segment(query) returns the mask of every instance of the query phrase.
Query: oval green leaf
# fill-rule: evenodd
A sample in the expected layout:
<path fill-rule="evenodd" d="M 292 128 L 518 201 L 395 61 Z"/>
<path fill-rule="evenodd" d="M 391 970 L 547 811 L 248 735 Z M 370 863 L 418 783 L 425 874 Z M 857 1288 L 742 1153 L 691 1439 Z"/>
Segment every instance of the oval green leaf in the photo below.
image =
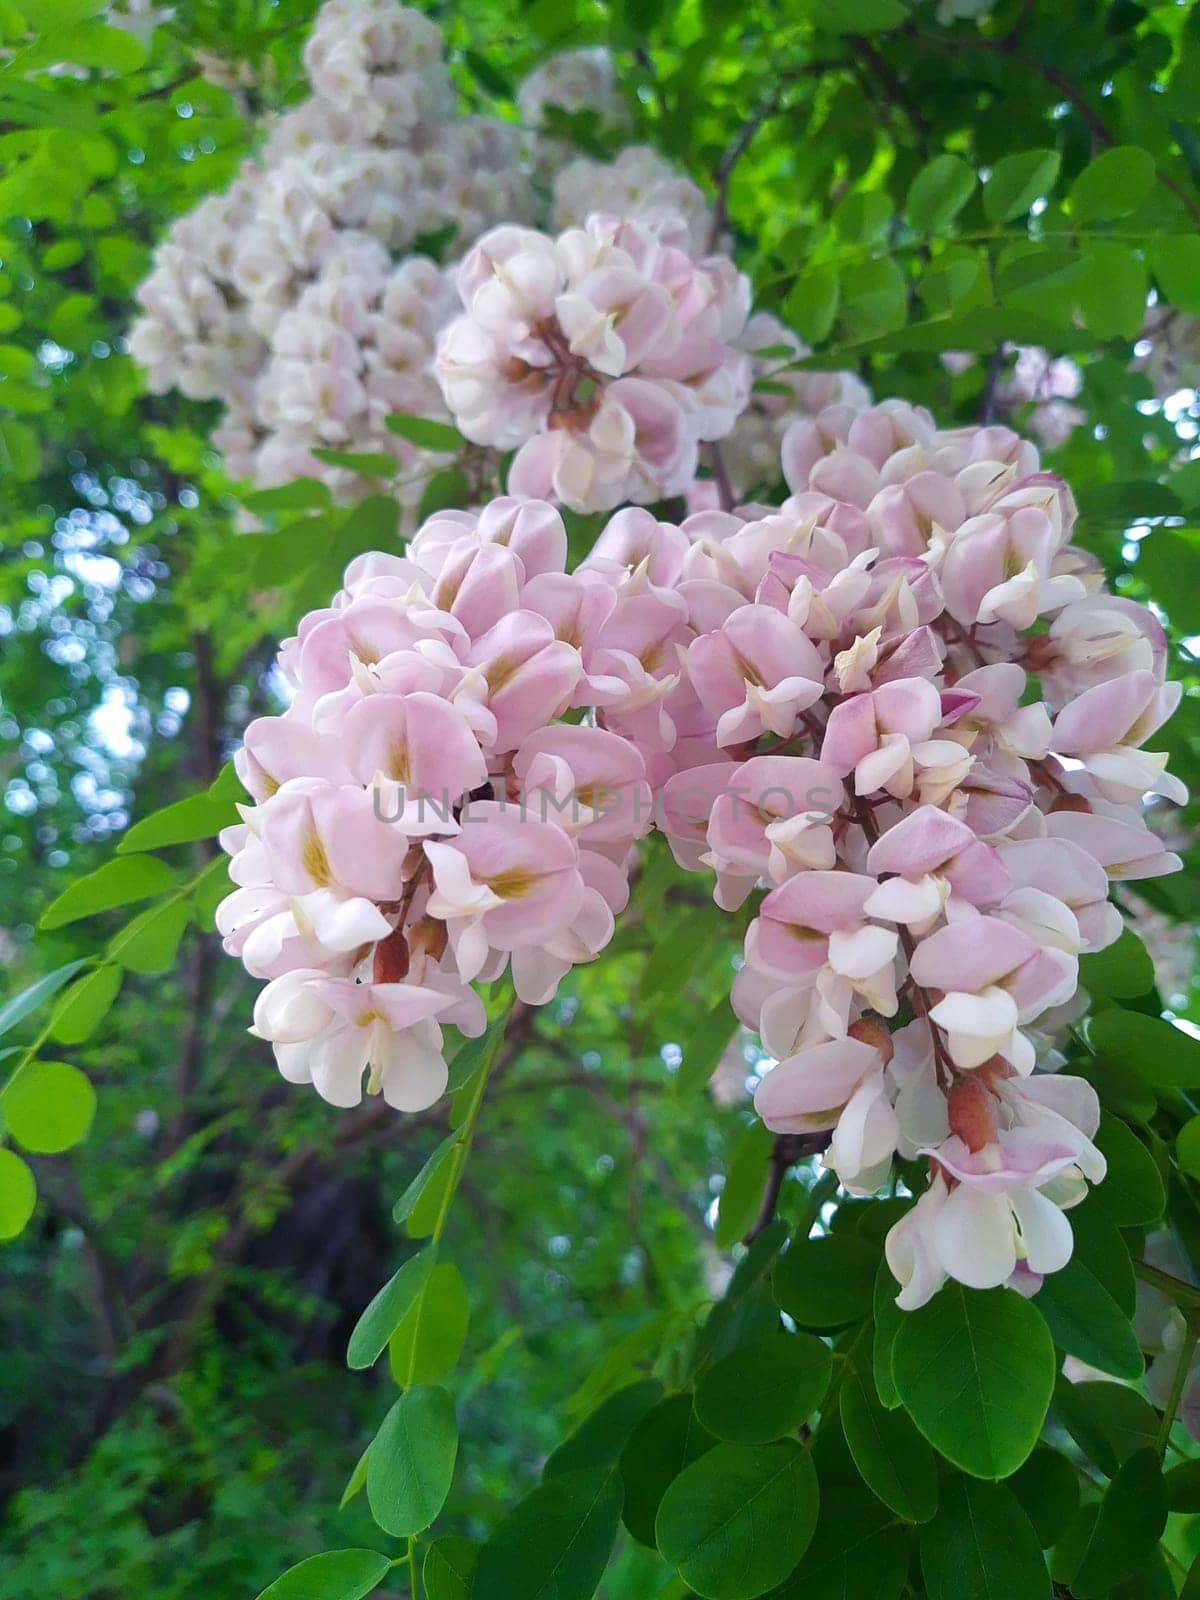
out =
<path fill-rule="evenodd" d="M 976 173 L 959 157 L 950 153 L 943 153 L 932 160 L 918 173 L 909 190 L 905 208 L 906 218 L 913 228 L 924 233 L 937 232 L 955 218 L 971 198 L 976 184 Z"/>
<path fill-rule="evenodd" d="M 466 1285 L 461 1272 L 454 1263 L 438 1263 L 431 1271 L 402 1317 L 389 1341 L 389 1363 L 394 1378 L 401 1387 L 437 1382 L 452 1370 L 459 1360 L 467 1334 L 470 1313 Z"/>
<path fill-rule="evenodd" d="M 436 1253 L 431 1247 L 410 1258 L 377 1293 L 361 1315 L 349 1339 L 347 1351 L 347 1365 L 353 1370 L 362 1370 L 374 1364 L 424 1285 L 435 1263 Z"/>
<path fill-rule="evenodd" d="M 832 1356 L 827 1346 L 812 1335 L 778 1333 L 743 1344 L 706 1371 L 697 1382 L 694 1402 L 697 1419 L 710 1433 L 727 1442 L 766 1443 L 794 1432 L 819 1405 L 832 1375 Z"/>
<path fill-rule="evenodd" d="M 76 1045 L 89 1038 L 113 1004 L 124 979 L 120 966 L 110 963 L 98 967 L 80 977 L 60 999 L 55 1009 L 50 1026 L 50 1037 L 60 1044 Z"/>
<path fill-rule="evenodd" d="M 920 1556 L 928 1600 L 1051 1600 L 1051 1580 L 1034 1529 L 1014 1495 L 1003 1485 L 954 1476 L 944 1483 L 938 1515 L 921 1531 Z"/>
<path fill-rule="evenodd" d="M 777 1303 L 800 1326 L 827 1332 L 865 1317 L 871 1310 L 880 1251 L 856 1236 L 838 1233 L 811 1240 L 794 1241 L 772 1274 L 772 1287 Z"/>
<path fill-rule="evenodd" d="M 1155 179 L 1155 163 L 1153 157 L 1140 147 L 1125 145 L 1106 150 L 1082 170 L 1071 186 L 1069 200 L 1072 215 L 1079 222 L 1119 219 L 1136 210 L 1148 193 Z"/>
<path fill-rule="evenodd" d="M 361 1600 L 377 1587 L 392 1565 L 388 1558 L 372 1550 L 359 1548 L 328 1552 L 310 1557 L 288 1570 L 259 1594 L 256 1600 Z"/>
<path fill-rule="evenodd" d="M 1056 180 L 1061 162 L 1059 152 L 1047 149 L 1033 149 L 1002 157 L 996 164 L 983 190 L 982 203 L 985 216 L 992 222 L 1004 222 L 1027 212 L 1035 201 L 1048 195 Z"/>
<path fill-rule="evenodd" d="M 446 1389 L 425 1386 L 407 1390 L 392 1406 L 371 1445 L 367 1461 L 366 1490 L 372 1516 L 384 1531 L 400 1538 L 415 1535 L 430 1526 L 442 1508 L 451 1485 L 458 1448 L 458 1436 L 454 1405 Z"/>
<path fill-rule="evenodd" d="M 422 1580 L 427 1600 L 469 1600 L 473 1575 L 479 1555 L 478 1547 L 465 1539 L 457 1537 L 447 1537 L 436 1541 L 428 1547 L 422 1568 Z"/>
<path fill-rule="evenodd" d="M 927 1304 L 908 1315 L 897 1336 L 893 1353 L 893 1374 L 905 1409 L 931 1444 L 957 1466 L 976 1477 L 995 1479 L 1007 1476 L 1021 1465 L 1036 1443 L 1054 1387 L 1056 1365 L 1053 1342 L 1039 1310 L 1010 1289 L 974 1291 L 952 1282 Z"/>
<path fill-rule="evenodd" d="M 668 1487 L 686 1467 L 717 1443 L 696 1418 L 690 1393 L 685 1392 L 665 1399 L 649 1411 L 633 1431 L 621 1455 L 619 1465 L 624 1487 L 623 1523 L 634 1538 L 646 1546 L 655 1547 L 655 1522 L 659 1506 Z"/>
<path fill-rule="evenodd" d="M 34 1176 L 27 1163 L 11 1150 L 0 1148 L 0 1241 L 17 1237 L 24 1229 L 33 1213 L 36 1202 L 37 1191 Z"/>
<path fill-rule="evenodd" d="M 783 1581 L 802 1558 L 816 1527 L 818 1504 L 817 1478 L 809 1455 L 791 1440 L 756 1446 L 721 1443 L 684 1470 L 665 1493 L 656 1518 L 657 1545 L 662 1555 L 704 1600 L 749 1600 Z"/>
<path fill-rule="evenodd" d="M 56 1154 L 75 1146 L 86 1136 L 95 1114 L 96 1093 L 88 1078 L 78 1068 L 63 1062 L 33 1060 L 15 1075 L 0 1098 L 0 1108 L 12 1137 L 26 1150 L 35 1154 Z"/>
<path fill-rule="evenodd" d="M 607 1565 L 618 1530 L 622 1497 L 620 1477 L 612 1470 L 570 1472 L 546 1481 L 509 1513 L 480 1552 L 470 1600 L 511 1600 L 518 1594 L 525 1600 L 591 1600 Z"/>
<path fill-rule="evenodd" d="M 844 1379 L 840 1395 L 840 1415 L 846 1443 L 865 1484 L 873 1494 L 906 1522 L 924 1523 L 934 1516 L 938 1503 L 937 1458 L 903 1410 L 886 1410 L 861 1372 L 851 1370 Z"/>
<path fill-rule="evenodd" d="M 1139 1570 L 1162 1536 L 1168 1511 L 1167 1492 L 1157 1452 L 1147 1447 L 1134 1453 L 1123 1462 L 1107 1488 L 1080 1565 L 1071 1580 L 1071 1589 L 1078 1600 L 1098 1600 Z"/>

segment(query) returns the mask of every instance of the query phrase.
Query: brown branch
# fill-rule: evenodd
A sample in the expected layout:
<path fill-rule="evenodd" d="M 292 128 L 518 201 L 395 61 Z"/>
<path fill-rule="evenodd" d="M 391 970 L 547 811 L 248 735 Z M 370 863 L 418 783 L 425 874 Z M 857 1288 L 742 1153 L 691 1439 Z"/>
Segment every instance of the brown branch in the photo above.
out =
<path fill-rule="evenodd" d="M 743 1243 L 748 1245 L 766 1229 L 774 1218 L 786 1173 L 791 1166 L 822 1152 L 828 1147 L 832 1137 L 832 1129 L 803 1135 L 779 1134 L 775 1138 L 770 1157 L 767 1179 L 757 1215 L 743 1238 Z"/>

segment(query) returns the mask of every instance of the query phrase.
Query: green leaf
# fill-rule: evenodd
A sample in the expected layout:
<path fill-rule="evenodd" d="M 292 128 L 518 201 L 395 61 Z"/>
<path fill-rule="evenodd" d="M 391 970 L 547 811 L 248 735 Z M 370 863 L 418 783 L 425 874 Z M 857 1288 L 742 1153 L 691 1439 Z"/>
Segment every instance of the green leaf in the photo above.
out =
<path fill-rule="evenodd" d="M 1004 156 L 996 164 L 983 190 L 982 203 L 984 214 L 990 222 L 1002 223 L 1027 212 L 1036 200 L 1049 195 L 1057 178 L 1062 159 L 1056 150 L 1036 149 Z"/>
<path fill-rule="evenodd" d="M 446 1094 L 456 1094 L 474 1079 L 479 1072 L 489 1065 L 504 1036 L 506 1020 L 502 1018 L 492 1023 L 482 1035 L 465 1041 L 450 1062 Z"/>
<path fill-rule="evenodd" d="M 353 1370 L 363 1370 L 374 1364 L 427 1280 L 436 1260 L 436 1251 L 431 1247 L 423 1250 L 409 1259 L 378 1292 L 363 1312 L 350 1336 L 347 1351 L 347 1366 Z"/>
<path fill-rule="evenodd" d="M 1023 1465 L 1007 1482 L 1007 1486 L 1016 1496 L 1032 1523 L 1040 1545 L 1046 1549 L 1059 1542 L 1080 1504 L 1080 1480 L 1076 1466 L 1063 1455 L 1046 1446 L 1039 1445 Z"/>
<path fill-rule="evenodd" d="M 391 1565 L 387 1557 L 369 1549 L 347 1549 L 318 1554 L 297 1564 L 261 1592 L 256 1600 L 363 1600 L 385 1577 Z"/>
<path fill-rule="evenodd" d="M 435 1264 L 389 1340 L 389 1363 L 394 1378 L 402 1387 L 437 1382 L 457 1365 L 466 1338 L 470 1312 L 465 1282 L 458 1266 L 448 1262 Z"/>
<path fill-rule="evenodd" d="M 813 1539 L 799 1566 L 781 1588 L 772 1591 L 769 1600 L 897 1600 L 905 1587 L 908 1568 L 908 1540 L 905 1531 L 893 1523 L 889 1512 L 878 1501 L 860 1489 L 838 1484 L 821 1489 L 821 1515 Z"/>
<path fill-rule="evenodd" d="M 1091 1198 L 1072 1213 L 1075 1241 L 1072 1256 L 1064 1268 L 1047 1276 L 1033 1303 L 1042 1313 L 1055 1343 L 1066 1352 L 1110 1375 L 1134 1382 L 1142 1376 L 1145 1364 L 1131 1322 L 1134 1303 L 1134 1285 L 1128 1249 L 1116 1227 Z"/>
<path fill-rule="evenodd" d="M 928 1600 L 1051 1600 L 1051 1580 L 1033 1528 L 1014 1495 L 1003 1485 L 954 1476 L 944 1482 L 938 1515 L 923 1529 L 919 1549 Z"/>
<path fill-rule="evenodd" d="M 1069 192 L 1069 203 L 1072 215 L 1079 223 L 1122 218 L 1136 210 L 1154 184 L 1155 166 L 1153 156 L 1137 146 L 1125 145 L 1106 150 L 1088 165 L 1076 178 Z"/>
<path fill-rule="evenodd" d="M 389 431 L 426 450 L 437 452 L 455 453 L 464 445 L 463 437 L 453 425 L 424 417 L 393 412 L 385 418 L 385 424 Z"/>
<path fill-rule="evenodd" d="M 1055 1409 L 1072 1437 L 1084 1452 L 1106 1476 L 1113 1476 L 1121 1463 L 1157 1440 L 1159 1417 L 1142 1396 L 1122 1385 L 1104 1381 L 1096 1381 L 1073 1384 L 1061 1379 L 1056 1387 L 1054 1398 Z"/>
<path fill-rule="evenodd" d="M 811 266 L 799 276 L 784 303 L 784 315 L 802 338 L 814 344 L 819 344 L 827 338 L 834 324 L 840 300 L 838 267 L 833 262 Z"/>
<path fill-rule="evenodd" d="M 1190 1118 L 1179 1131 L 1176 1137 L 1176 1158 L 1181 1169 L 1189 1175 L 1195 1177 L 1200 1176 L 1200 1114 Z"/>
<path fill-rule="evenodd" d="M 249 492 L 242 496 L 242 503 L 255 514 L 270 514 L 282 511 L 296 511 L 327 508 L 333 501 L 328 485 L 318 479 L 302 476 L 280 486 Z"/>
<path fill-rule="evenodd" d="M 880 1252 L 853 1235 L 837 1233 L 810 1240 L 795 1240 L 774 1269 L 771 1285 L 778 1305 L 800 1326 L 827 1332 L 864 1318 L 871 1310 Z"/>
<path fill-rule="evenodd" d="M 1099 340 L 1120 337 L 1131 340 L 1137 337 L 1144 321 L 1149 284 L 1145 265 L 1125 244 L 1093 242 L 1082 255 L 1079 270 L 1073 280 L 1073 290 L 1076 303 L 1092 335 Z"/>
<path fill-rule="evenodd" d="M 470 1600 L 472 1580 L 478 1558 L 478 1547 L 466 1539 L 451 1536 L 437 1540 L 428 1547 L 422 1568 L 422 1579 L 426 1600 Z"/>
<path fill-rule="evenodd" d="M 215 798 L 207 791 L 202 791 L 161 809 L 135 823 L 118 843 L 117 853 L 123 855 L 145 850 L 153 850 L 215 837 L 221 829 L 237 820 L 237 813 L 232 799 Z"/>
<path fill-rule="evenodd" d="M 813 23 L 820 29 L 836 33 L 868 34 L 890 30 L 899 26 L 907 20 L 907 10 L 900 0 L 821 0 L 811 6 Z"/>
<path fill-rule="evenodd" d="M 906 218 L 913 228 L 922 233 L 935 233 L 945 228 L 958 214 L 972 197 L 976 184 L 976 174 L 959 156 L 944 152 L 932 160 L 919 172 L 910 187 L 905 206 Z"/>
<path fill-rule="evenodd" d="M 365 1487 L 367 1464 L 369 1457 L 369 1446 L 362 1453 L 344 1489 L 337 1509 L 342 1510 Z"/>
<path fill-rule="evenodd" d="M 817 1523 L 818 1483 L 810 1456 L 791 1440 L 765 1445 L 718 1444 L 682 1472 L 666 1492 L 656 1518 L 656 1535 L 660 1553 L 704 1600 L 737 1600 L 760 1595 L 786 1578 L 808 1547 Z"/>
<path fill-rule="evenodd" d="M 938 1504 L 937 1466 L 934 1454 L 903 1411 L 884 1409 L 871 1386 L 861 1373 L 853 1369 L 844 1378 L 840 1395 L 840 1415 L 846 1443 L 868 1489 L 901 1518 L 910 1522 L 926 1522 L 934 1515 Z"/>
<path fill-rule="evenodd" d="M 370 1447 L 367 1466 L 366 1489 L 372 1515 L 382 1530 L 399 1538 L 415 1535 L 431 1525 L 441 1510 L 451 1485 L 459 1445 L 454 1403 L 445 1388 L 427 1386 L 408 1389 L 392 1406 Z"/>
<path fill-rule="evenodd" d="M 781 1332 L 745 1343 L 706 1370 L 697 1382 L 694 1402 L 697 1419 L 710 1433 L 723 1440 L 738 1443 L 766 1443 L 794 1432 L 818 1407 L 832 1375 L 832 1356 L 826 1344 L 806 1333 L 790 1335 Z"/>
<path fill-rule="evenodd" d="M 654 1547 L 657 1510 L 668 1487 L 690 1463 L 698 1459 L 717 1442 L 695 1416 L 691 1394 L 687 1392 L 666 1398 L 650 1410 L 635 1427 L 620 1456 L 620 1471 L 624 1486 L 623 1521 L 633 1537 L 646 1546 Z"/>
<path fill-rule="evenodd" d="M 979 1478 L 1002 1478 L 1017 1470 L 1037 1441 L 1053 1389 L 1056 1366 L 1053 1344 L 1041 1314 L 1030 1303 L 1009 1289 L 974 1291 L 951 1282 L 928 1303 L 908 1315 L 897 1336 L 893 1354 L 893 1372 L 903 1404 L 929 1442 L 959 1468 Z"/>
<path fill-rule="evenodd" d="M 719 1249 L 728 1249 L 740 1239 L 750 1228 L 758 1211 L 774 1137 L 764 1124 L 755 1120 L 739 1137 L 732 1156 L 719 1201 L 717 1222 L 714 1232 L 714 1241 Z"/>
<path fill-rule="evenodd" d="M 657 1380 L 647 1379 L 629 1385 L 608 1396 L 548 1458 L 542 1474 L 547 1478 L 573 1471 L 615 1466 L 631 1433 L 662 1397 L 662 1386 Z"/>
<path fill-rule="evenodd" d="M 431 474 L 424 486 L 417 509 L 417 521 L 422 522 L 439 510 L 465 506 L 471 499 L 470 483 L 465 472 L 456 465 L 438 470 Z"/>
<path fill-rule="evenodd" d="M 1118 1007 L 1111 1007 L 1093 1016 L 1087 1024 L 1088 1040 L 1097 1052 L 1132 1070 L 1147 1082 L 1158 1088 L 1200 1088 L 1200 1041 L 1164 1020 Z"/>
<path fill-rule="evenodd" d="M 1106 1159 L 1108 1168 L 1105 1180 L 1092 1191 L 1096 1202 L 1119 1227 L 1147 1225 L 1158 1220 L 1166 1209 L 1166 1196 L 1162 1178 L 1151 1154 L 1127 1125 L 1119 1118 L 1108 1112 L 1104 1112 L 1094 1141 Z"/>
<path fill-rule="evenodd" d="M 905 1313 L 894 1303 L 901 1287 L 893 1277 L 885 1258 L 880 1262 L 873 1292 L 873 1368 L 876 1393 L 881 1403 L 888 1409 L 896 1409 L 901 1403 L 893 1373 L 893 1350 L 895 1339 L 905 1319 Z"/>
<path fill-rule="evenodd" d="M 191 919 L 191 910 L 185 900 L 170 900 L 144 910 L 109 941 L 106 955 L 129 971 L 144 975 L 167 971 L 173 966 L 180 942 Z"/>
<path fill-rule="evenodd" d="M 1107 1488 L 1079 1568 L 1071 1580 L 1071 1588 L 1078 1600 L 1098 1600 L 1121 1582 L 1135 1574 L 1160 1539 L 1167 1519 L 1167 1495 L 1157 1451 L 1144 1448 L 1127 1457 Z"/>
<path fill-rule="evenodd" d="M 393 1208 L 393 1220 L 398 1223 L 406 1221 L 412 1214 L 426 1189 L 449 1160 L 460 1141 L 458 1133 L 453 1133 L 438 1145 L 409 1184 Z"/>
<path fill-rule="evenodd" d="M 886 194 L 878 190 L 855 191 L 847 195 L 834 207 L 830 220 L 841 238 L 847 242 L 868 245 L 876 244 L 885 237 L 893 212 L 891 201 Z"/>
<path fill-rule="evenodd" d="M 848 265 L 841 272 L 841 320 L 854 338 L 863 339 L 904 325 L 907 314 L 907 281 L 901 268 L 893 258 L 886 257 Z"/>
<path fill-rule="evenodd" d="M 567 1473 L 544 1482 L 510 1512 L 480 1551 L 470 1600 L 564 1600 L 591 1600 L 603 1574 L 616 1537 L 621 1511 L 621 1482 L 616 1473 L 606 1470 Z"/>
<path fill-rule="evenodd" d="M 1079 981 L 1092 995 L 1119 1000 L 1137 998 L 1147 994 L 1154 988 L 1155 976 L 1153 965 L 1143 943 L 1129 927 L 1122 930 L 1119 939 L 1102 951 L 1081 956 L 1079 963 Z"/>
<path fill-rule="evenodd" d="M 121 967 L 114 964 L 103 964 L 79 978 L 59 1000 L 50 1022 L 50 1037 L 60 1044 L 75 1045 L 83 1042 L 91 1036 L 114 1002 L 121 987 L 124 975 Z"/>
<path fill-rule="evenodd" d="M 9 1031 L 34 1012 L 88 963 L 86 959 L 79 959 L 66 964 L 45 975 L 6 1002 L 0 1009 L 0 1036 Z"/>
<path fill-rule="evenodd" d="M 1193 234 L 1159 237 L 1149 241 L 1149 259 L 1162 298 L 1172 306 L 1191 316 L 1200 315 L 1200 238 Z"/>
<path fill-rule="evenodd" d="M 89 1131 L 96 1109 L 95 1090 L 86 1075 L 74 1066 L 63 1062 L 32 1060 L 16 1073 L 0 1097 L 0 1109 L 10 1134 L 26 1151 L 36 1154 L 57 1154 L 78 1144 Z"/>
<path fill-rule="evenodd" d="M 1200 1458 L 1181 1462 L 1167 1471 L 1164 1478 L 1166 1488 L 1168 1509 L 1173 1512 L 1191 1512 L 1200 1511 Z"/>
<path fill-rule="evenodd" d="M 113 908 L 165 892 L 176 885 L 178 877 L 174 870 L 157 858 L 149 855 L 137 855 L 112 860 L 71 885 L 57 897 L 43 915 L 39 924 L 41 929 L 49 931 Z"/>
<path fill-rule="evenodd" d="M 396 458 L 385 452 L 348 452 L 320 447 L 312 447 L 311 454 L 322 463 L 345 469 L 365 476 L 380 477 L 390 477 L 395 475 L 399 466 Z"/>
<path fill-rule="evenodd" d="M 27 1163 L 9 1149 L 0 1147 L 0 1241 L 17 1237 L 24 1229 L 33 1213 L 37 1192 L 34 1176 Z"/>
<path fill-rule="evenodd" d="M 66 62 L 122 74 L 135 70 L 146 60 L 146 46 L 133 33 L 98 22 L 86 21 L 55 30 L 48 36 L 35 42 L 18 57 L 20 68 L 25 73 Z"/>
<path fill-rule="evenodd" d="M 673 1093 L 682 1096 L 705 1088 L 711 1079 L 733 1034 L 734 1022 L 727 996 L 721 995 L 708 1012 L 699 1017 L 694 1032 L 681 1042 L 682 1061 L 672 1081 Z"/>

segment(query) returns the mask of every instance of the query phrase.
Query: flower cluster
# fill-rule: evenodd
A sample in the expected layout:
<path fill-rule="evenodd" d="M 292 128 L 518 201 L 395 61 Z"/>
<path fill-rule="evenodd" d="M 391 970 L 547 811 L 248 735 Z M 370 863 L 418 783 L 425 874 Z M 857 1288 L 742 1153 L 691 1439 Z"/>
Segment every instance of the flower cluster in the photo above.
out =
<path fill-rule="evenodd" d="M 390 277 L 395 258 L 423 237 L 451 234 L 460 247 L 502 217 L 534 215 L 532 182 L 519 157 L 519 130 L 494 118 L 457 115 L 437 28 L 420 13 L 386 0 L 325 0 L 304 53 L 312 96 L 273 121 L 258 157 L 245 163 L 231 187 L 177 222 L 156 252 L 153 269 L 137 294 L 143 313 L 130 332 L 130 347 L 157 392 L 176 387 L 192 398 L 222 400 L 227 412 L 216 437 L 234 473 L 271 486 L 298 472 L 319 476 L 348 492 L 354 476 L 319 462 L 309 452 L 323 445 L 357 453 L 390 451 L 409 469 L 413 455 L 381 425 L 395 391 L 426 416 L 445 416 L 429 377 L 433 330 L 450 305 L 423 259 L 397 283 Z M 413 294 L 428 303 L 412 315 Z"/>
<path fill-rule="evenodd" d="M 728 434 L 750 395 L 750 358 L 736 346 L 749 312 L 749 284 L 724 255 L 693 260 L 681 221 L 667 212 L 630 220 L 594 212 L 584 225 L 552 238 L 533 230 L 508 225 L 489 232 L 465 257 L 456 282 L 465 313 L 450 323 L 439 338 L 435 367 L 446 403 L 465 437 L 481 444 L 516 450 L 508 485 L 515 494 L 553 497 L 576 510 L 606 510 L 626 501 L 646 503 L 683 492 L 697 472 L 699 444 Z"/>
<path fill-rule="evenodd" d="M 557 511 L 544 503 L 497 500 L 478 515 L 448 512 L 426 522 L 403 557 L 375 553 L 353 562 L 331 606 L 307 615 L 278 657 L 294 695 L 286 713 L 251 723 L 236 768 L 255 802 L 223 837 L 236 887 L 217 911 L 225 947 L 266 983 L 255 1006 L 255 1031 L 272 1043 L 281 1072 L 292 1082 L 310 1082 L 334 1105 L 358 1104 L 364 1084 L 400 1110 L 420 1110 L 440 1097 L 447 1080 L 441 1029 L 447 1023 L 472 1036 L 484 1028 L 483 1005 L 470 985 L 510 971 L 518 995 L 531 1005 L 546 1002 L 572 964 L 591 959 L 606 944 L 628 896 L 627 865 L 634 839 L 649 828 L 651 813 L 644 763 L 635 746 L 611 731 L 559 720 L 568 708 L 590 706 L 595 692 L 579 642 L 619 611 L 619 586 L 598 575 L 566 575 L 566 533 Z"/>
<path fill-rule="evenodd" d="M 1151 611 L 1104 591 L 1097 563 L 1070 541 L 1076 511 L 1067 485 L 1041 469 L 1035 448 L 1003 426 L 940 431 L 926 411 L 893 400 L 868 408 L 841 402 L 786 428 L 781 461 L 791 495 L 779 506 L 697 511 L 676 526 L 632 505 L 616 512 L 573 575 L 559 513 L 532 497 L 432 517 L 400 556 L 360 557 L 331 607 L 307 616 L 279 660 L 295 694 L 287 713 L 252 724 L 238 767 L 256 803 L 227 841 L 238 885 L 218 917 L 228 948 L 267 982 L 255 1014 L 285 1073 L 343 1105 L 358 1100 L 363 1072 L 398 1107 L 429 1104 L 446 1081 L 439 1026 L 478 1030 L 483 1012 L 469 985 L 510 969 L 522 999 L 543 1002 L 569 967 L 598 953 L 627 897 L 632 847 L 656 821 L 685 870 L 714 872 L 716 902 L 732 911 L 761 889 L 732 1006 L 776 1061 L 757 1088 L 756 1107 L 771 1130 L 806 1136 L 850 1194 L 874 1194 L 899 1160 L 926 1163 L 930 1182 L 886 1241 L 902 1307 L 919 1306 L 946 1280 L 1032 1289 L 1071 1255 L 1069 1210 L 1104 1173 L 1093 1088 L 1061 1072 L 1054 1034 L 1078 1013 L 1079 954 L 1108 947 L 1122 928 L 1108 885 L 1174 871 L 1179 863 L 1142 818 L 1145 795 L 1185 798 L 1162 757 L 1143 748 L 1179 700 L 1164 678 L 1166 639 Z M 531 342 L 542 309 L 586 342 L 588 364 L 601 374 L 658 323 L 658 300 L 595 319 L 559 285 L 560 264 L 596 241 L 590 230 L 563 246 L 505 229 L 463 269 L 478 328 L 526 310 Z M 618 239 L 660 248 L 653 231 L 616 227 Z"/>
<path fill-rule="evenodd" d="M 534 137 L 529 141 L 531 162 L 538 177 L 553 182 L 556 173 L 571 161 L 575 153 L 571 143 L 554 133 L 556 118 L 584 115 L 598 130 L 623 132 L 631 123 L 629 106 L 617 86 L 615 64 L 610 53 L 601 46 L 563 51 L 550 57 L 527 76 L 518 89 L 517 101 L 524 125 Z M 573 216 L 592 208 L 596 202 L 588 198 L 582 206 L 573 207 Z"/>
<path fill-rule="evenodd" d="M 799 415 L 814 416 L 836 404 L 858 410 L 870 405 L 871 395 L 864 382 L 851 371 L 808 371 L 795 365 L 811 353 L 790 329 L 769 312 L 757 312 L 750 316 L 737 343 L 750 357 L 753 388 L 748 402 L 730 433 L 721 443 L 722 466 L 731 494 L 740 501 L 773 492 L 779 477 L 781 444 L 786 431 Z M 718 509 L 719 493 L 715 479 L 696 479 L 688 490 L 688 510 Z"/>
<path fill-rule="evenodd" d="M 1067 485 L 1040 470 L 1035 449 L 1004 427 L 938 431 L 928 413 L 893 400 L 863 411 L 838 405 L 788 428 L 782 458 L 791 496 L 777 511 L 703 512 L 658 533 L 657 578 L 681 609 L 665 633 L 657 734 L 677 769 L 664 786 L 665 826 L 680 864 L 715 871 L 717 902 L 731 909 L 765 886 L 732 995 L 736 1012 L 778 1060 L 757 1091 L 756 1107 L 772 1130 L 812 1135 L 849 1193 L 875 1193 L 897 1158 L 928 1161 L 930 1185 L 888 1238 L 888 1258 L 908 1308 L 925 1302 L 948 1276 L 975 1287 L 1035 1284 L 1069 1259 L 1072 1233 L 1063 1213 L 1103 1176 L 1096 1094 L 1083 1080 L 1034 1069 L 1077 990 L 1079 953 L 1105 948 L 1121 931 L 1108 882 L 1154 876 L 1179 866 L 1141 817 L 1144 794 L 1185 797 L 1160 756 L 1142 748 L 1178 703 L 1179 685 L 1164 683 L 1165 635 L 1149 610 L 1104 592 L 1096 563 L 1069 542 L 1076 512 Z"/>

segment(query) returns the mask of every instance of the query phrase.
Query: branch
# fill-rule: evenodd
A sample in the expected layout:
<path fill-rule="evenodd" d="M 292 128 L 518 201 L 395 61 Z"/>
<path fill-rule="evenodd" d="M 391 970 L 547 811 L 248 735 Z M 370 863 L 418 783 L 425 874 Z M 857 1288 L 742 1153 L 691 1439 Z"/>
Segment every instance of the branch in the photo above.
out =
<path fill-rule="evenodd" d="M 771 1153 L 767 1179 L 758 1213 L 750 1228 L 743 1238 L 743 1243 L 748 1245 L 765 1230 L 774 1218 L 786 1173 L 791 1166 L 822 1152 L 828 1147 L 832 1136 L 832 1129 L 805 1135 L 781 1134 L 776 1136 Z"/>

